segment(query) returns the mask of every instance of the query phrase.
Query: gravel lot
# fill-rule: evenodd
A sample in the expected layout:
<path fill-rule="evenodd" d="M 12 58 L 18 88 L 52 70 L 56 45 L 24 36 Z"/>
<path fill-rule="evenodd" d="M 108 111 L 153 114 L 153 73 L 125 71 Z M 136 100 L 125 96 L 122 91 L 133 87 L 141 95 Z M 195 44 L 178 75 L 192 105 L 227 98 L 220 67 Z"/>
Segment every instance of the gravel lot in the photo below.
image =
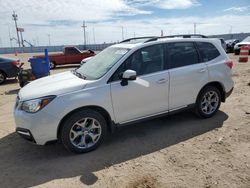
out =
<path fill-rule="evenodd" d="M 233 93 L 221 107 L 219 112 L 212 118 L 203 120 L 196 118 L 191 112 L 185 112 L 171 116 L 124 127 L 107 139 L 105 143 L 95 151 L 86 154 L 78 155 L 67 152 L 60 144 L 41 146 L 34 145 L 24 140 L 14 133 L 15 127 L 13 116 L 13 109 L 19 86 L 16 80 L 8 80 L 7 84 L 0 86 L 0 183 L 0 187 L 29 187 L 33 186 L 44 187 L 166 187 L 216 187 L 220 188 L 237 187 L 250 188 L 250 182 L 250 66 L 250 62 L 243 64 L 239 64 L 236 56 L 229 54 L 235 64 L 233 68 L 234 74 L 235 88 Z M 18 54 L 18 58 L 25 62 L 32 54 Z M 60 67 L 52 72 L 52 74 L 75 68 L 71 67 Z M 24 67 L 28 68 L 27 62 Z"/>

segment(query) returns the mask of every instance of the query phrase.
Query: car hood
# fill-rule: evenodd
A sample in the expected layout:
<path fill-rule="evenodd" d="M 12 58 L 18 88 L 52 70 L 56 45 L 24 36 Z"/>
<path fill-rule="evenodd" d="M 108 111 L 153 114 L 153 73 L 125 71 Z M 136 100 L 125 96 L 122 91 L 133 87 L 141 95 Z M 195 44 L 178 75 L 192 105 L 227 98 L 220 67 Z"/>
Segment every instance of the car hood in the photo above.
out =
<path fill-rule="evenodd" d="M 18 95 L 19 95 L 20 100 L 25 101 L 23 100 L 28 100 L 45 96 L 54 95 L 59 95 L 82 89 L 86 86 L 86 84 L 93 81 L 84 80 L 80 78 L 79 78 L 69 71 L 49 76 L 35 80 L 28 84 L 20 90 Z"/>
<path fill-rule="evenodd" d="M 243 41 L 236 44 L 237 45 L 250 45 L 250 42 L 245 42 Z"/>

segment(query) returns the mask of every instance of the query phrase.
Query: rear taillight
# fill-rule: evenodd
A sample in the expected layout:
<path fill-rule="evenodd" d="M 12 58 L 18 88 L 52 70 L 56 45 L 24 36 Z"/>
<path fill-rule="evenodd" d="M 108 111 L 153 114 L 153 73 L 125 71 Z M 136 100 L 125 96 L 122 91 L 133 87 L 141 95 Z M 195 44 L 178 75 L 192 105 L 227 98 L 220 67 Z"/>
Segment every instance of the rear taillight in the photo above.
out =
<path fill-rule="evenodd" d="M 20 60 L 15 60 L 17 61 L 13 61 L 12 64 L 17 67 L 21 66 L 20 65 Z"/>
<path fill-rule="evenodd" d="M 233 61 L 232 60 L 227 60 L 225 63 L 231 70 L 233 66 Z"/>

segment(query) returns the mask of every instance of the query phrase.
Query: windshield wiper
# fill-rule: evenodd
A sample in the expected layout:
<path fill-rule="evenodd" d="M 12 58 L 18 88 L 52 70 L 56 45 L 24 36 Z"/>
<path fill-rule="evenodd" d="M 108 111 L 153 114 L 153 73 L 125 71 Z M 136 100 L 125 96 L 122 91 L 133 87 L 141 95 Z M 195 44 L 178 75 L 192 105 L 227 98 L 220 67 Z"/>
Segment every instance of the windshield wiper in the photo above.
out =
<path fill-rule="evenodd" d="M 71 71 L 71 72 L 78 77 L 84 79 L 86 79 L 86 77 L 80 73 L 76 71 L 78 70 L 75 70 L 77 69 Z"/>

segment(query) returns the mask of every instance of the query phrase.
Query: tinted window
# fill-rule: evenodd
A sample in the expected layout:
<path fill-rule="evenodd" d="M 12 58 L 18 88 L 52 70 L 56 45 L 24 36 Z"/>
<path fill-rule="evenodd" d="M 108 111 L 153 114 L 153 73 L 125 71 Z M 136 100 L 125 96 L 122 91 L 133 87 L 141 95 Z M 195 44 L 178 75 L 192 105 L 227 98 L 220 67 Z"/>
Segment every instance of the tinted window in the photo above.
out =
<path fill-rule="evenodd" d="M 204 42 L 197 42 L 197 46 L 199 50 L 202 60 L 202 62 L 206 62 L 211 60 L 214 59 L 220 55 L 219 51 L 217 49 L 213 44 Z"/>
<path fill-rule="evenodd" d="M 68 54 L 73 54 L 71 55 L 75 54 L 78 54 L 80 52 L 74 48 L 68 48 L 66 49 Z"/>
<path fill-rule="evenodd" d="M 155 46 L 146 47 L 136 51 L 119 67 L 113 76 L 111 80 L 118 80 L 120 75 L 125 71 L 129 69 L 132 70 L 136 71 L 138 76 L 141 75 L 157 72 L 163 70 L 164 70 L 164 63 L 163 46 L 161 45 L 153 45 Z"/>
<path fill-rule="evenodd" d="M 168 52 L 170 68 L 175 68 L 189 65 L 198 63 L 199 61 L 199 59 L 198 54 L 194 45 L 194 43 L 188 42 L 181 42 L 179 43 L 170 43 L 166 46 L 168 46 Z"/>

